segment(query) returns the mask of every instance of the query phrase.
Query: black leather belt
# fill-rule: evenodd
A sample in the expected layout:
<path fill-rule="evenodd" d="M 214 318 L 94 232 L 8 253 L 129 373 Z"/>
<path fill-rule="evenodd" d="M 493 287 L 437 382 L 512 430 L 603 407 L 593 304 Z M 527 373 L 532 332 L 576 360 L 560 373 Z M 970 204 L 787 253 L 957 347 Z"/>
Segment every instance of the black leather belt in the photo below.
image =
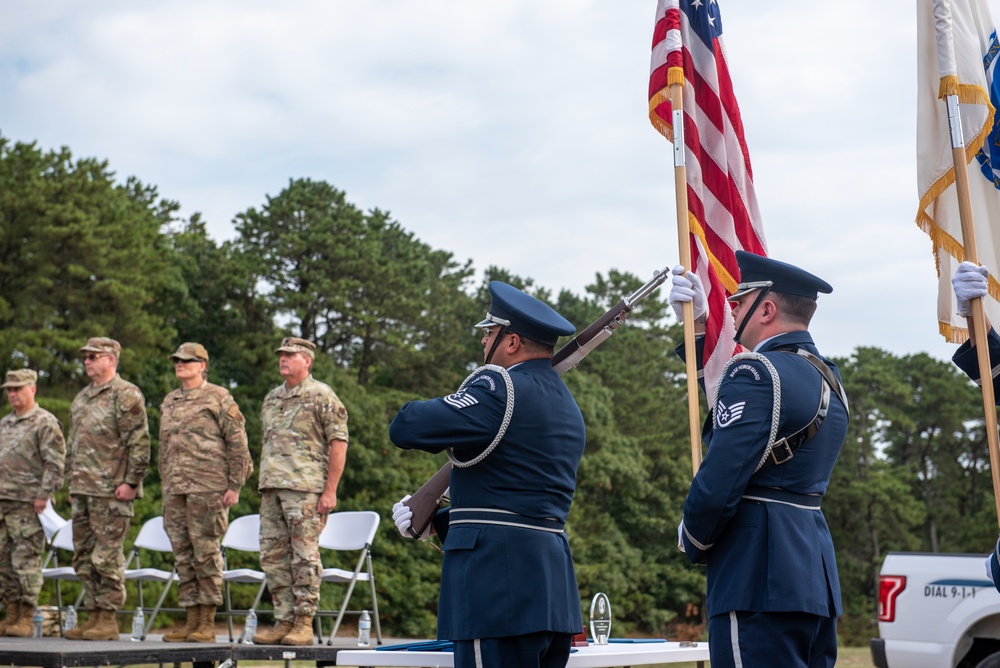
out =
<path fill-rule="evenodd" d="M 742 501 L 773 503 L 780 503 L 811 510 L 820 510 L 822 497 L 818 494 L 803 494 L 775 488 L 755 486 L 751 485 L 746 488 L 742 497 Z"/>
<path fill-rule="evenodd" d="M 462 524 L 482 524 L 506 526 L 531 529 L 561 534 L 564 530 L 564 523 L 557 520 L 547 518 L 543 519 L 524 516 L 514 512 L 500 509 L 476 508 L 451 508 L 449 512 L 449 526 L 454 526 Z"/>

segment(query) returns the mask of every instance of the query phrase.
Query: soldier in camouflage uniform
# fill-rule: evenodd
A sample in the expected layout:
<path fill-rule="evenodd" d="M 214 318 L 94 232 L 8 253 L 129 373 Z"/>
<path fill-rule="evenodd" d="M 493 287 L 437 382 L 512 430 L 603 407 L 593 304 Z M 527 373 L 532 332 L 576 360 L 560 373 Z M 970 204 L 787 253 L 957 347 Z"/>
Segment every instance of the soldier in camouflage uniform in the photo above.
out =
<path fill-rule="evenodd" d="M 137 386 L 122 379 L 116 372 L 121 348 L 117 341 L 107 338 L 92 338 L 79 351 L 84 354 L 84 368 L 92 382 L 75 397 L 70 410 L 71 423 L 68 441 L 67 472 L 72 509 L 74 553 L 73 565 L 85 591 L 85 608 L 92 613 L 82 626 L 65 634 L 68 639 L 117 640 L 119 633 L 116 613 L 123 606 L 126 596 L 124 574 L 125 561 L 123 545 L 133 514 L 133 499 L 142 497 L 142 482 L 149 466 L 150 444 L 144 396 Z"/>
<path fill-rule="evenodd" d="M 188 613 L 184 628 L 163 635 L 165 642 L 215 642 L 215 610 L 222 602 L 222 560 L 219 543 L 228 526 L 228 509 L 238 501 L 240 490 L 252 471 L 252 462 L 248 448 L 244 417 L 229 391 L 206 381 L 209 357 L 205 348 L 197 343 L 183 343 L 171 357 L 181 388 L 168 393 L 161 406 L 158 464 L 162 487 L 164 527 L 172 544 L 179 580 L 179 603 Z"/>
<path fill-rule="evenodd" d="M 29 368 L 7 372 L 4 385 L 13 412 L 0 419 L 0 513 L 0 594 L 8 614 L 0 626 L 0 635 L 27 637 L 32 636 L 32 616 L 42 584 L 41 561 L 45 541 L 43 528 L 38 515 L 44 511 L 53 493 L 63 485 L 65 444 L 60 423 L 54 415 L 38 406 L 35 401 L 37 373 Z"/>
<path fill-rule="evenodd" d="M 280 372 L 286 381 L 268 394 L 262 405 L 263 442 L 260 467 L 261 517 L 261 563 L 274 604 L 276 625 L 269 631 L 263 631 L 254 636 L 253 643 L 262 644 L 308 645 L 314 642 L 312 625 L 319 599 L 321 565 L 319 556 L 318 539 L 329 513 L 335 508 L 337 487 L 345 465 L 348 444 L 347 411 L 331 388 L 310 375 L 315 356 L 315 344 L 301 338 L 285 338 L 278 350 Z"/>

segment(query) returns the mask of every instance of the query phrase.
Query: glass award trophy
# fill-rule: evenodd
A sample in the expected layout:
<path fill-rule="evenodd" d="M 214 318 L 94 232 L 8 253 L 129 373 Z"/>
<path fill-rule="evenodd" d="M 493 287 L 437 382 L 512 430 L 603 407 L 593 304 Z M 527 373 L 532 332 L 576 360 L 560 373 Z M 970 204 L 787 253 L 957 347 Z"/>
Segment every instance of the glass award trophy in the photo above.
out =
<path fill-rule="evenodd" d="M 607 645 L 610 634 L 612 621 L 611 614 L 611 607 L 607 596 L 603 593 L 599 593 L 594 596 L 590 609 L 590 629 L 594 644 L 600 645 Z"/>

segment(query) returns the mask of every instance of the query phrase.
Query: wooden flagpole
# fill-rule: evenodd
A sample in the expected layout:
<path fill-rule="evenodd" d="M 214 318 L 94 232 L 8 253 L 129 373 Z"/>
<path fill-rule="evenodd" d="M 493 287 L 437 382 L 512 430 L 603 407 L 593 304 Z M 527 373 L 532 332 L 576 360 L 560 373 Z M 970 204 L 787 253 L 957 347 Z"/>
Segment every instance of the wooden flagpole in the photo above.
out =
<path fill-rule="evenodd" d="M 692 270 L 688 217 L 687 180 L 686 176 L 683 105 L 683 83 L 671 83 L 669 87 L 671 100 L 674 158 L 675 196 L 680 263 L 687 272 Z M 683 307 L 683 320 L 691 450 L 693 475 L 698 472 L 701 462 L 701 433 L 699 399 L 699 389 L 697 381 L 697 356 L 693 302 L 684 302 Z"/>
<path fill-rule="evenodd" d="M 987 340 L 986 318 L 981 297 L 971 301 L 972 313 L 970 320 L 975 338 L 982 390 L 986 430 L 998 524 L 1000 526 L 1000 435 L 998 429 L 995 399 Z M 970 194 L 968 170 L 957 95 L 946 96 L 952 147 L 952 152 L 964 250 L 966 260 L 978 264 L 978 255 Z"/>

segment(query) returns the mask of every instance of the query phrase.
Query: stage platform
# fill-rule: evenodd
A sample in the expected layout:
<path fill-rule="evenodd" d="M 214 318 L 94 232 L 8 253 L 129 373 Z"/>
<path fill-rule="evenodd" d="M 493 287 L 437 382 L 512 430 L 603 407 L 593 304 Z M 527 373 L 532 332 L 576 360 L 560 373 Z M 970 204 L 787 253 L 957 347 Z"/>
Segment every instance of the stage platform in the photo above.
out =
<path fill-rule="evenodd" d="M 199 668 L 207 668 L 230 659 L 234 661 L 263 661 L 284 662 L 287 666 L 292 661 L 315 662 L 317 666 L 334 666 L 338 652 L 347 649 L 358 650 L 355 639 L 347 637 L 337 638 L 332 646 L 318 644 L 300 647 L 276 645 L 246 645 L 230 643 L 227 634 L 217 635 L 217 643 L 163 643 L 162 636 L 151 633 L 144 642 L 132 642 L 129 635 L 122 634 L 117 642 L 71 640 L 55 637 L 32 639 L 0 637 L 0 666 L 16 666 L 48 668 L 87 666 L 124 666 L 142 664 L 192 664 Z M 404 641 L 384 639 L 384 643 Z"/>

